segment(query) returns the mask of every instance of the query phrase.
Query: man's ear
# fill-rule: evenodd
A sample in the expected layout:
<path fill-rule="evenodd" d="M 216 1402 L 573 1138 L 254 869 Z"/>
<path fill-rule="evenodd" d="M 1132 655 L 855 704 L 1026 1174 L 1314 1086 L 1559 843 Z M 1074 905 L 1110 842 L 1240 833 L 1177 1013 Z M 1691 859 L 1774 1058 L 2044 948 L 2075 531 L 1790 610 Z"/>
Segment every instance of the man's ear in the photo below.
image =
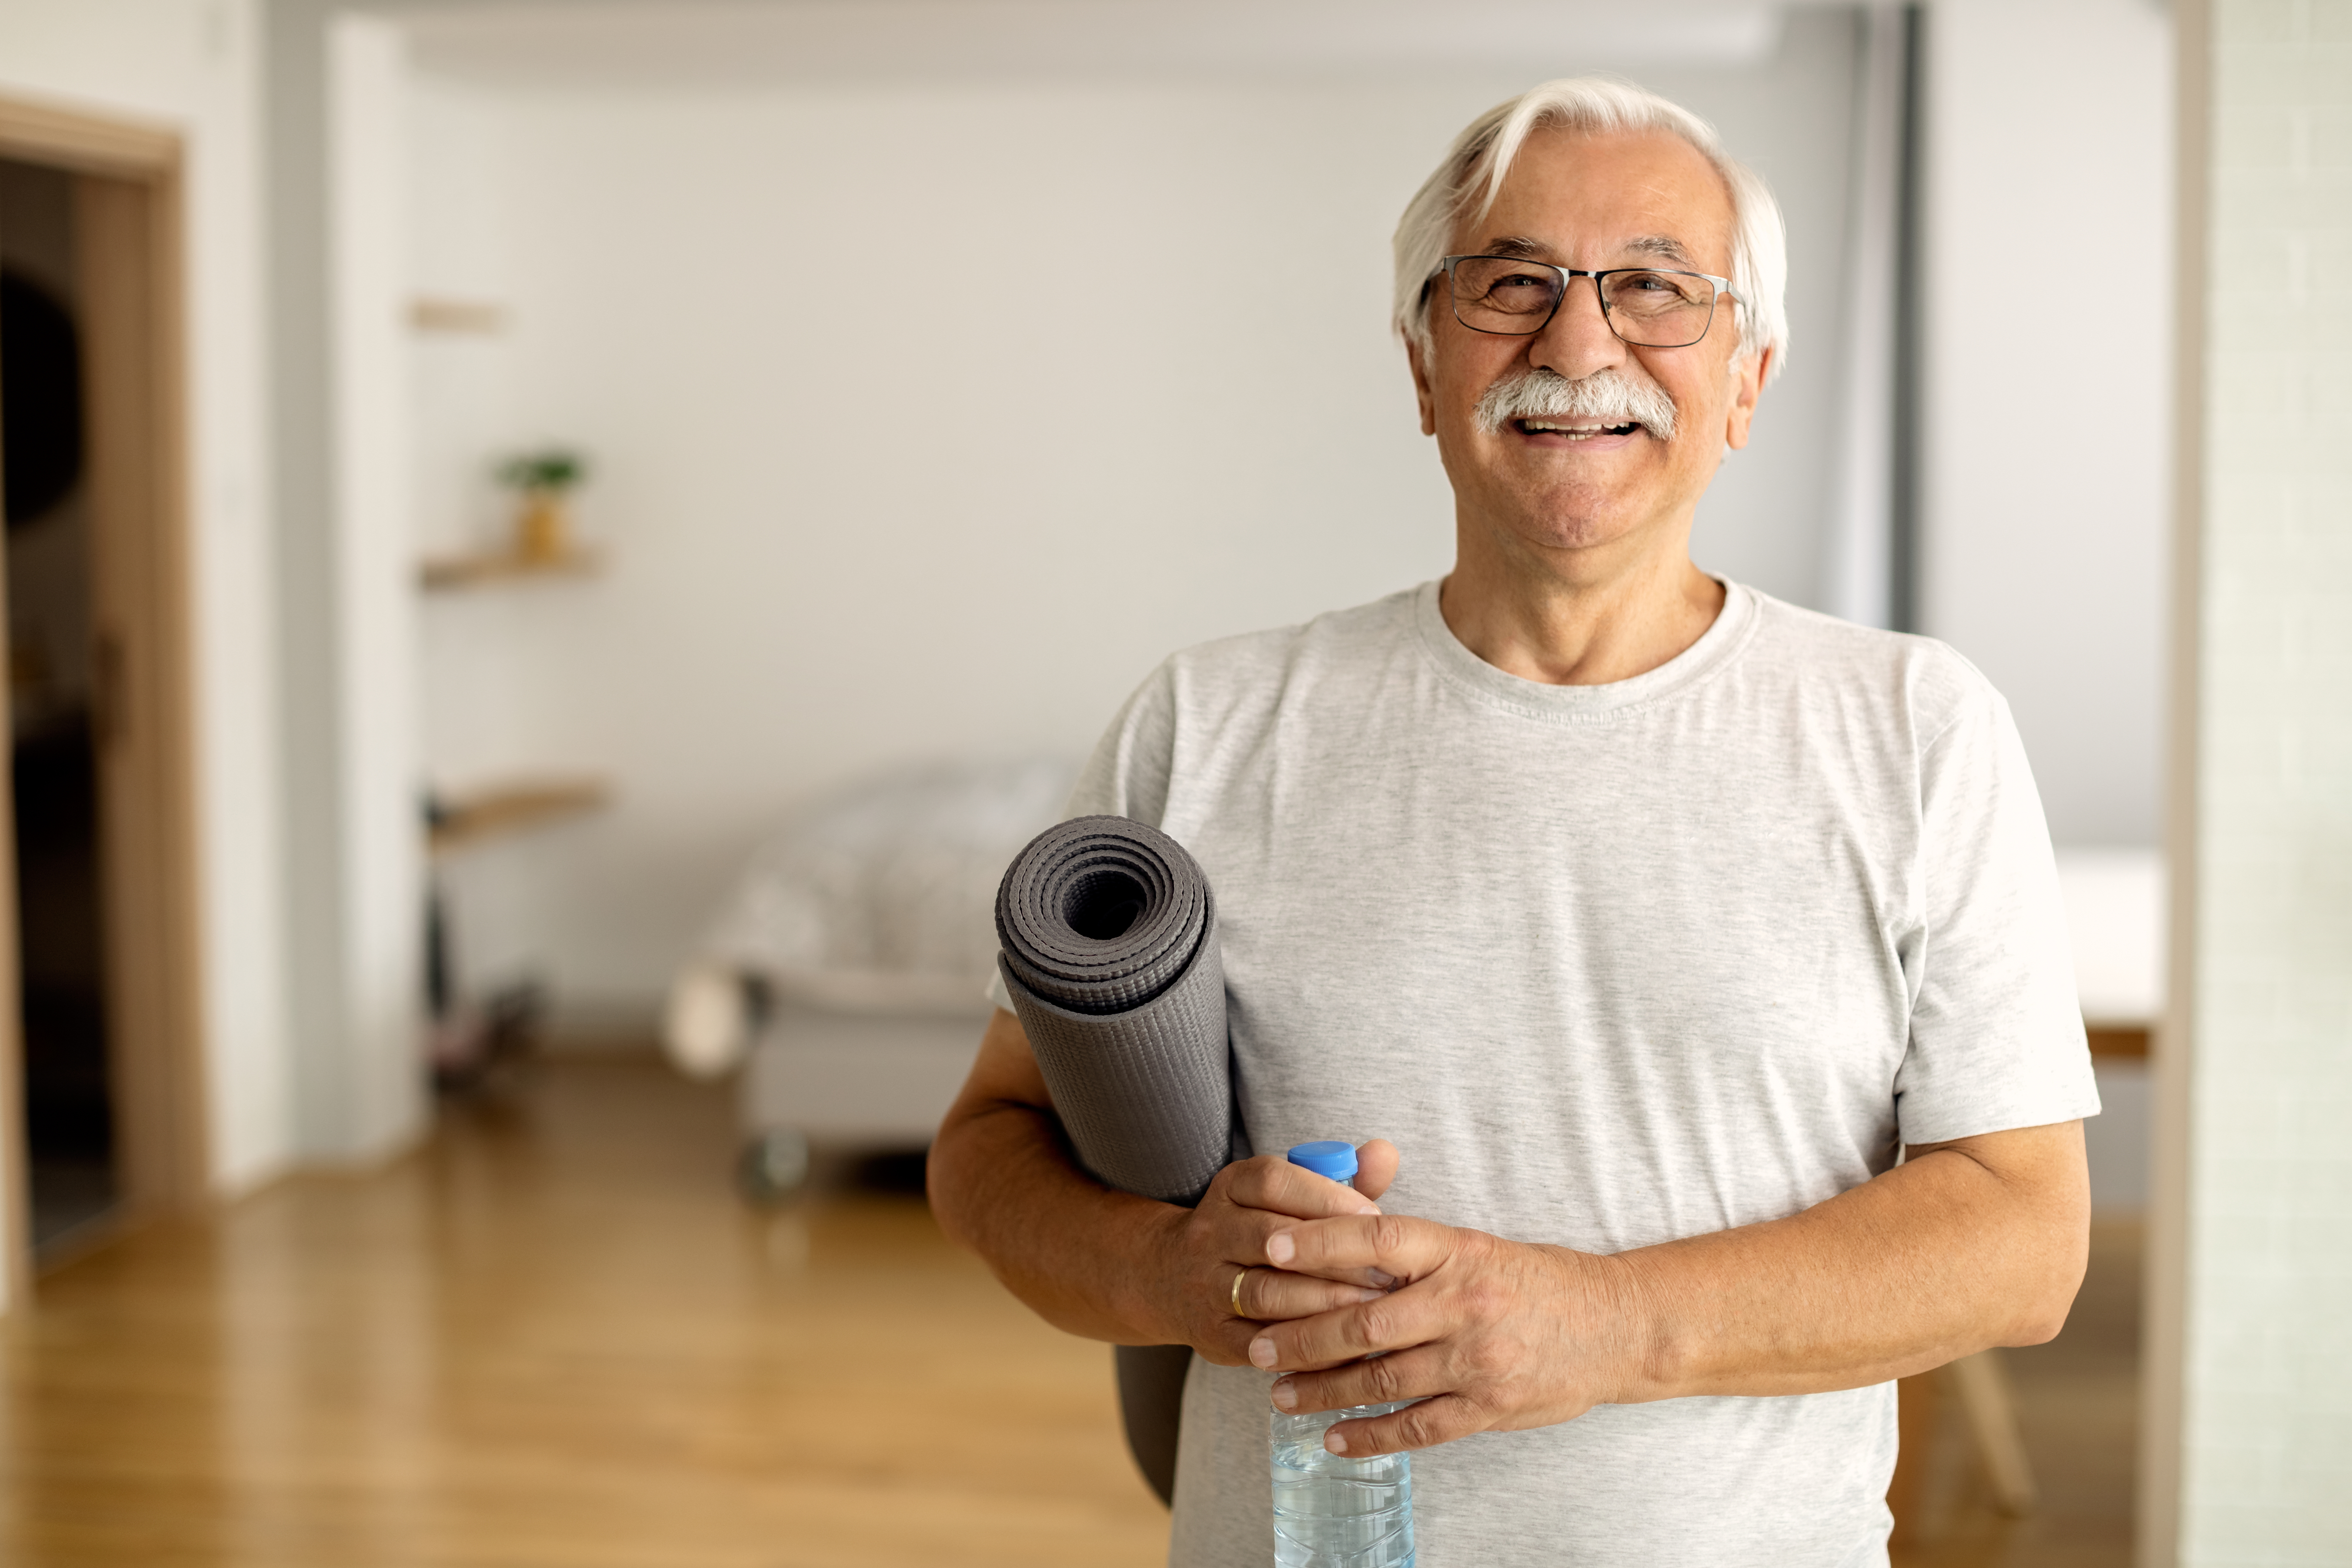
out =
<path fill-rule="evenodd" d="M 1434 436 L 1436 432 L 1433 395 L 1424 361 L 1421 342 L 1408 334 L 1405 342 L 1410 371 L 1414 385 L 1421 428 L 1423 436 Z"/>
<path fill-rule="evenodd" d="M 1745 448 L 1756 405 L 1774 356 L 1774 351 L 1769 345 L 1752 355 L 1734 359 L 1728 369 L 1733 394 L 1727 412 L 1725 439 L 1727 447 L 1734 449 Z"/>

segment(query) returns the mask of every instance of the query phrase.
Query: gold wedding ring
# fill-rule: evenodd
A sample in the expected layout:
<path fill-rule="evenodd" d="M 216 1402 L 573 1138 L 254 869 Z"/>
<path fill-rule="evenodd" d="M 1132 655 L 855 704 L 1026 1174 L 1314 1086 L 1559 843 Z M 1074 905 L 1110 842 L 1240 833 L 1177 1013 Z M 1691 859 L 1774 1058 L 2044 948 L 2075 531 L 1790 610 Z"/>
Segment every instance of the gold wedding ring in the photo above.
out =
<path fill-rule="evenodd" d="M 1231 1300 L 1232 1315 L 1237 1318 L 1244 1317 L 1240 1300 L 1242 1287 L 1248 1271 L 1247 1267 L 1243 1267 L 1237 1273 L 1231 1290 Z"/>

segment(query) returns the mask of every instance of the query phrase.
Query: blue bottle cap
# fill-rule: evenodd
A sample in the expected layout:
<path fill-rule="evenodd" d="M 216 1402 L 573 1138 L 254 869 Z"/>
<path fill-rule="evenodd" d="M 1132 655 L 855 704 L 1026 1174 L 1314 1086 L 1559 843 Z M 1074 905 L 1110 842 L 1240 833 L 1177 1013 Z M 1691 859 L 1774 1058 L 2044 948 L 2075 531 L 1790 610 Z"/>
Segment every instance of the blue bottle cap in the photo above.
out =
<path fill-rule="evenodd" d="M 1287 1156 L 1289 1162 L 1333 1180 L 1346 1183 L 1358 1172 L 1359 1164 L 1355 1146 L 1344 1141 L 1320 1141 L 1302 1143 L 1290 1148 Z"/>

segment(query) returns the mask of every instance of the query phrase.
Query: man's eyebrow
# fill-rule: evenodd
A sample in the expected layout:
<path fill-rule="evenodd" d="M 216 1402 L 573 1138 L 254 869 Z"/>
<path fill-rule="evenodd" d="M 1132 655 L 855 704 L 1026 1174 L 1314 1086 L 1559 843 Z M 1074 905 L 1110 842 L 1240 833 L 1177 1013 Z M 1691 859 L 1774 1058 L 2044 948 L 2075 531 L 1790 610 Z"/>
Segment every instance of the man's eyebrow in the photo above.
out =
<path fill-rule="evenodd" d="M 1620 249 L 1647 254 L 1695 266 L 1687 249 L 1677 239 L 1664 236 L 1643 236 L 1626 240 Z"/>
<path fill-rule="evenodd" d="M 1619 251 L 1647 255 L 1679 263 L 1686 267 L 1695 266 L 1688 249 L 1678 240 L 1667 236 L 1639 236 L 1621 242 L 1615 248 Z M 1548 260 L 1553 256 L 1552 247 L 1538 240 L 1522 236 L 1504 236 L 1489 239 L 1480 253 L 1490 256 Z"/>

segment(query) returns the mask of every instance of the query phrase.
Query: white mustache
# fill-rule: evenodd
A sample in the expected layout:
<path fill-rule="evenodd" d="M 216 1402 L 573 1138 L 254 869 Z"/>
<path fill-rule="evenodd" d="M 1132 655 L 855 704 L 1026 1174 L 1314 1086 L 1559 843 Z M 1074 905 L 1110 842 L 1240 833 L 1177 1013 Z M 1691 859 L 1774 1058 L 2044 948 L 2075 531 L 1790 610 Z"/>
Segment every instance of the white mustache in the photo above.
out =
<path fill-rule="evenodd" d="M 1603 367 L 1582 378 L 1570 380 L 1549 369 L 1534 367 L 1494 383 L 1481 397 L 1474 415 L 1481 433 L 1496 436 L 1513 420 L 1527 418 L 1595 418 L 1611 425 L 1638 424 L 1661 441 L 1673 439 L 1676 412 L 1674 401 L 1654 382 L 1634 379 L 1612 367 Z"/>

